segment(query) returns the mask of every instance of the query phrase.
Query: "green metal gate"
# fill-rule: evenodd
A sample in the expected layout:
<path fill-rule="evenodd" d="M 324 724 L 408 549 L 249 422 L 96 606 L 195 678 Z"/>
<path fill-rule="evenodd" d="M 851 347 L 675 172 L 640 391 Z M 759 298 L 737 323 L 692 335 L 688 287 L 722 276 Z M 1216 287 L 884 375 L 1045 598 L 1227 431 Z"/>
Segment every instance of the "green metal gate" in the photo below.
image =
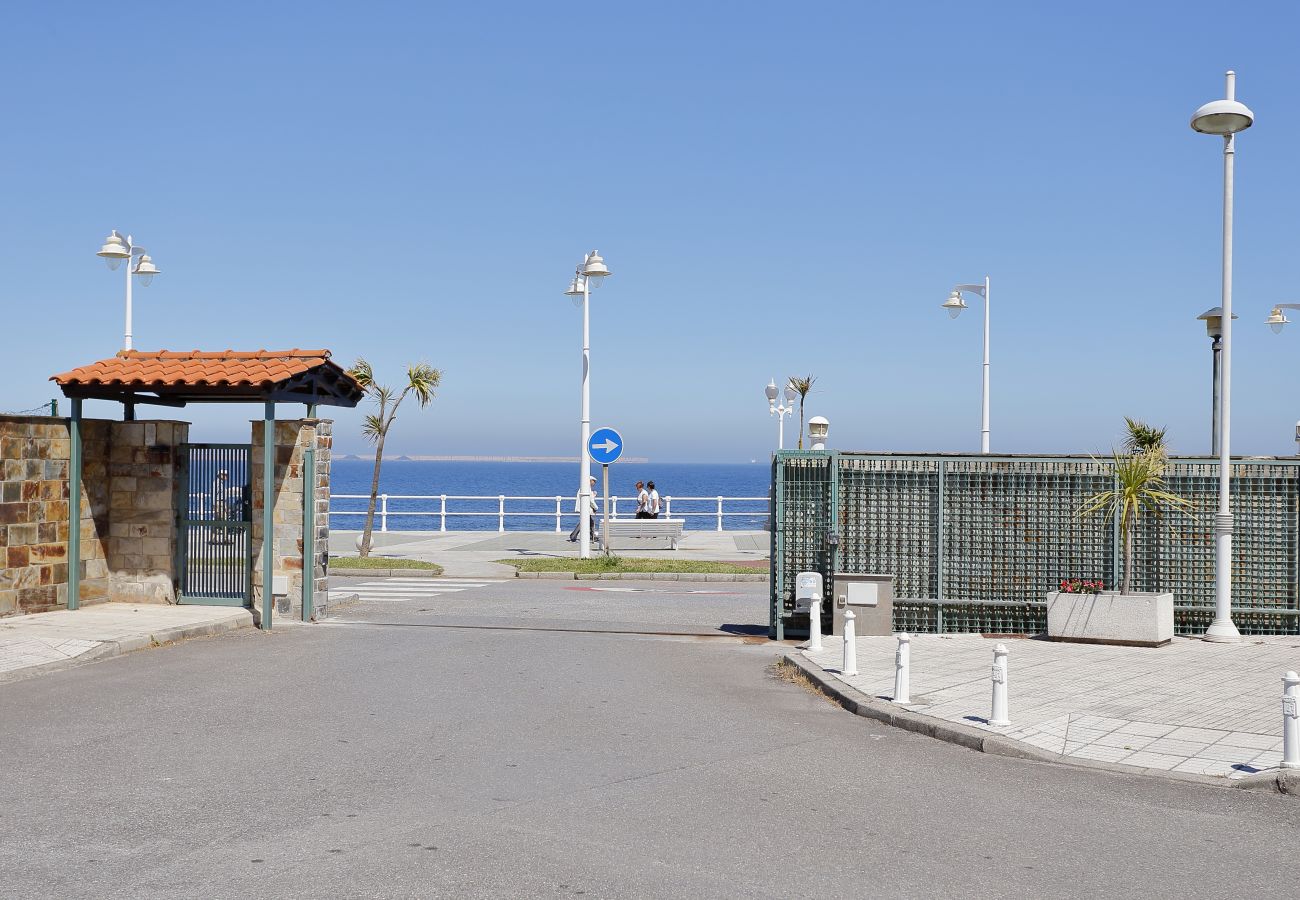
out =
<path fill-rule="evenodd" d="M 179 602 L 204 605 L 251 606 L 252 591 L 251 522 L 251 444 L 198 444 L 190 443 L 180 447 L 180 483 L 182 490 L 177 491 Z"/>

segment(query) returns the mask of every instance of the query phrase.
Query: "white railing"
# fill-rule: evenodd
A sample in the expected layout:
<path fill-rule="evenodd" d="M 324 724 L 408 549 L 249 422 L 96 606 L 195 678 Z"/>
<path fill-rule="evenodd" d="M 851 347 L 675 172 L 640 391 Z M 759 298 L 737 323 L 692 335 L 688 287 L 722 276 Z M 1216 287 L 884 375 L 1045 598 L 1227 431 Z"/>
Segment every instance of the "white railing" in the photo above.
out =
<path fill-rule="evenodd" d="M 456 495 L 404 495 L 383 493 L 378 495 L 375 515 L 381 532 L 389 531 L 389 518 L 416 517 L 439 518 L 439 532 L 447 531 L 447 518 L 464 517 L 496 517 L 499 532 L 505 532 L 506 517 L 554 519 L 554 532 L 561 534 L 565 517 L 576 521 L 578 514 L 573 508 L 577 498 L 560 496 Z M 673 518 L 672 504 L 676 501 L 680 505 L 676 518 L 707 518 L 716 521 L 715 530 L 722 531 L 725 517 L 759 517 L 768 515 L 768 497 L 683 497 L 663 496 L 663 518 Z M 369 500 L 369 495 L 331 494 L 330 517 L 335 519 L 341 516 L 365 517 L 366 510 L 340 510 L 333 505 L 335 500 Z M 507 509 L 507 503 L 517 502 L 554 503 L 554 512 L 522 509 Z M 389 509 L 389 501 L 429 501 L 436 508 L 412 510 L 407 503 L 402 509 Z M 635 498 L 610 496 L 610 515 L 613 520 L 619 518 L 619 503 L 635 503 Z M 448 501 L 464 504 L 488 504 L 496 507 L 482 510 L 448 509 Z M 709 510 L 681 510 L 681 503 L 703 503 L 714 506 Z M 764 504 L 761 508 L 743 509 L 726 509 L 728 503 Z M 602 504 L 602 497 L 596 496 L 597 505 Z"/>

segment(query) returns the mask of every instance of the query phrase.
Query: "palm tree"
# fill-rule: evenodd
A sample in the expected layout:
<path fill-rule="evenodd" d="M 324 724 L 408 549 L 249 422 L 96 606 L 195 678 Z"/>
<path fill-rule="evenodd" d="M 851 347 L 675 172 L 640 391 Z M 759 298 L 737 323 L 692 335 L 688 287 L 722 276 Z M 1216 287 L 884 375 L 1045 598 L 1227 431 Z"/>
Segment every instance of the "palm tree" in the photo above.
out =
<path fill-rule="evenodd" d="M 364 558 L 369 556 L 385 441 L 402 401 L 413 392 L 422 409 L 428 406 L 441 382 L 441 371 L 423 363 L 408 365 L 406 386 L 397 394 L 392 388 L 378 384 L 374 379 L 372 367 L 363 357 L 348 371 L 374 399 L 379 411 L 364 418 L 363 434 L 377 445 L 370 496 L 359 554 Z"/>
<path fill-rule="evenodd" d="M 1086 499 L 1079 511 L 1080 516 L 1096 514 L 1118 515 L 1124 558 L 1124 569 L 1121 594 L 1131 593 L 1134 564 L 1134 533 L 1143 515 L 1150 513 L 1158 518 L 1168 509 L 1187 511 L 1193 506 L 1189 501 L 1165 490 L 1164 474 L 1167 463 L 1167 450 L 1164 440 L 1165 429 L 1155 429 L 1141 422 L 1125 418 L 1129 433 L 1125 443 L 1125 453 L 1113 451 L 1112 472 L 1116 486 Z"/>
<path fill-rule="evenodd" d="M 799 395 L 800 427 L 798 442 L 798 449 L 802 450 L 802 441 L 804 430 L 804 407 L 806 398 L 817 378 L 811 374 L 803 378 L 791 377 L 789 383 Z"/>

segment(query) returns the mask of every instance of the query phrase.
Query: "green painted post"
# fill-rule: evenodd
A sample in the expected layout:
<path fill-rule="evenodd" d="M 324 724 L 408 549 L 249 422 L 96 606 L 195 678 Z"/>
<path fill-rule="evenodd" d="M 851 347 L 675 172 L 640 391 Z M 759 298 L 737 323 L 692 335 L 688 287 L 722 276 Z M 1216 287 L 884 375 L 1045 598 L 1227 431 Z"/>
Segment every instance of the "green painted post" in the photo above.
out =
<path fill-rule="evenodd" d="M 263 495 L 262 621 L 262 628 L 268 631 L 272 629 L 274 598 L 273 589 L 274 567 L 274 517 L 273 513 L 275 453 L 275 402 L 266 401 L 264 414 Z"/>
<path fill-rule="evenodd" d="M 52 417 L 58 417 L 58 402 L 57 398 L 55 399 L 51 399 L 49 403 L 50 407 L 50 411 L 49 415 Z"/>
<path fill-rule="evenodd" d="M 315 459 L 316 427 L 313 423 L 312 441 L 305 450 L 303 472 L 303 494 L 304 502 L 303 515 L 302 620 L 310 623 L 314 614 L 314 523 L 316 476 Z M 317 409 L 315 404 L 308 404 L 307 411 L 308 418 L 313 420 L 317 418 Z"/>
<path fill-rule="evenodd" d="M 70 447 L 68 517 L 68 609 L 79 609 L 81 537 L 80 521 L 82 480 L 82 441 L 81 426 L 82 402 L 80 398 L 72 398 L 69 426 Z"/>

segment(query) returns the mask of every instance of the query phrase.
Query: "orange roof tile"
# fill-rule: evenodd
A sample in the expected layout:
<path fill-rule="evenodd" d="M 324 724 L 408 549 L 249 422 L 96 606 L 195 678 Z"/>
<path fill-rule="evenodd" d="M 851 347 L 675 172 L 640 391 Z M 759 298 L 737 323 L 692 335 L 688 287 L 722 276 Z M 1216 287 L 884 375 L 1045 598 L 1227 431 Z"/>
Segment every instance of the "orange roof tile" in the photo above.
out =
<path fill-rule="evenodd" d="M 279 351 L 150 351 L 122 350 L 112 357 L 50 377 L 59 385 L 96 385 L 145 389 L 228 386 L 233 387 L 267 388 L 327 363 L 331 352 L 327 350 L 302 350 L 296 349 Z"/>

